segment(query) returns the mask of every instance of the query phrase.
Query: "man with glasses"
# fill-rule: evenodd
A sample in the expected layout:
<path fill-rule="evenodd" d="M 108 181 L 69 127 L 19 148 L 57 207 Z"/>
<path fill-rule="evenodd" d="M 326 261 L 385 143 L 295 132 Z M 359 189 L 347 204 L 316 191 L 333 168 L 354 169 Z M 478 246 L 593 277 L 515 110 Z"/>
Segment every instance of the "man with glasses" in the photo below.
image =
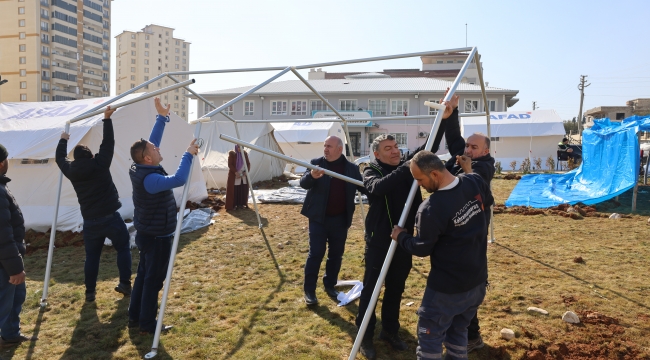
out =
<path fill-rule="evenodd" d="M 135 242 L 139 250 L 140 257 L 129 309 L 129 328 L 139 327 L 142 334 L 155 333 L 158 302 L 158 295 L 163 286 L 170 257 L 173 237 L 177 222 L 177 205 L 172 189 L 185 185 L 189 176 L 193 156 L 198 154 L 198 146 L 194 138 L 182 158 L 176 174 L 168 175 L 160 164 L 163 159 L 159 148 L 166 122 L 170 121 L 168 116 L 171 105 L 163 106 L 159 98 L 155 98 L 155 104 L 158 115 L 148 141 L 143 139 L 136 142 L 131 146 L 131 157 L 134 162 L 130 169 L 130 176 L 133 188 L 134 216 L 134 225 L 137 231 Z M 172 326 L 163 326 L 162 330 L 167 332 Z"/>
<path fill-rule="evenodd" d="M 105 238 L 109 238 L 117 252 L 117 264 L 119 275 L 119 283 L 114 290 L 127 296 L 131 296 L 131 267 L 132 263 L 130 246 L 129 242 L 130 236 L 125 223 L 117 210 L 122 207 L 116 187 L 111 177 L 110 168 L 114 153 L 115 143 L 113 126 L 111 116 L 115 110 L 108 106 L 104 112 L 103 127 L 103 139 L 97 154 L 93 155 L 92 151 L 87 146 L 80 144 L 76 145 L 73 151 L 74 160 L 70 161 L 67 157 L 67 146 L 70 135 L 63 132 L 56 149 L 56 163 L 64 175 L 70 180 L 77 195 L 83 220 L 83 233 L 86 256 L 84 267 L 85 283 L 86 288 L 85 297 L 88 302 L 95 301 L 97 279 L 101 254 L 104 244 Z"/>

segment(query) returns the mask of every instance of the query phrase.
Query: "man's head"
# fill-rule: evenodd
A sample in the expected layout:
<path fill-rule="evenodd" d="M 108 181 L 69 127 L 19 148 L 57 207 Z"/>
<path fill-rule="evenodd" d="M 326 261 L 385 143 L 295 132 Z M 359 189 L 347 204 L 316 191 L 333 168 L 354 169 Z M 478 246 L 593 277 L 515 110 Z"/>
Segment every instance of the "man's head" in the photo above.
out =
<path fill-rule="evenodd" d="M 342 154 L 343 150 L 343 141 L 339 137 L 333 136 L 329 136 L 324 143 L 324 156 L 327 161 L 332 162 L 338 160 Z"/>
<path fill-rule="evenodd" d="M 376 158 L 383 163 L 389 165 L 396 166 L 400 164 L 401 158 L 401 153 L 397 143 L 394 136 L 388 134 L 384 134 L 375 138 L 371 146 L 373 152 Z"/>
<path fill-rule="evenodd" d="M 75 160 L 81 159 L 92 158 L 94 156 L 92 152 L 87 146 L 80 144 L 74 147 L 73 154 Z"/>
<path fill-rule="evenodd" d="M 440 188 L 440 184 L 444 182 L 445 178 L 449 175 L 451 175 L 446 169 L 443 162 L 434 154 L 428 151 L 419 151 L 410 162 L 410 170 L 415 180 L 417 180 L 419 186 L 423 187 L 430 193 L 436 191 Z"/>
<path fill-rule="evenodd" d="M 2 145 L 0 143 L 0 175 L 4 175 L 7 173 L 8 167 L 8 152 L 6 148 Z"/>
<path fill-rule="evenodd" d="M 562 143 L 566 145 L 566 143 L 567 145 L 569 141 L 568 138 L 564 137 L 562 140 Z"/>
<path fill-rule="evenodd" d="M 135 142 L 131 147 L 130 152 L 132 160 L 137 164 L 146 165 L 151 165 L 158 166 L 163 159 L 162 155 L 160 153 L 160 149 L 153 144 L 146 140 L 142 139 Z"/>
<path fill-rule="evenodd" d="M 469 157 L 473 160 L 489 154 L 490 152 L 490 139 L 485 135 L 481 133 L 475 133 L 466 140 L 464 155 Z"/>

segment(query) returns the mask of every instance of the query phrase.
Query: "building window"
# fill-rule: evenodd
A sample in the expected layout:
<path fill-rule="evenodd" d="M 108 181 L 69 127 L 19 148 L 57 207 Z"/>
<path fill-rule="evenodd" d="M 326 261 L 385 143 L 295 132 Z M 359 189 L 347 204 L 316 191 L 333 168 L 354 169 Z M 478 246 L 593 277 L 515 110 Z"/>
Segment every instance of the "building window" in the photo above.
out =
<path fill-rule="evenodd" d="M 149 43 L 145 43 L 145 48 L 149 48 Z"/>
<path fill-rule="evenodd" d="M 26 64 L 26 57 L 20 57 L 19 59 L 19 63 L 22 64 Z"/>
<path fill-rule="evenodd" d="M 149 56 L 149 52 L 147 51 L 145 51 L 145 56 Z"/>
<path fill-rule="evenodd" d="M 133 75 L 131 75 L 131 80 L 134 81 L 135 81 L 135 76 Z"/>
<path fill-rule="evenodd" d="M 177 64 L 175 64 L 175 69 L 179 69 L 179 65 Z"/>
<path fill-rule="evenodd" d="M 212 107 L 209 103 L 205 102 L 204 103 L 204 114 L 205 114 L 209 113 Z"/>
<path fill-rule="evenodd" d="M 149 35 L 145 35 L 145 40 L 149 40 Z"/>
<path fill-rule="evenodd" d="M 131 72 L 135 72 L 135 67 L 131 67 Z"/>
<path fill-rule="evenodd" d="M 144 81 L 148 81 L 149 80 L 149 76 L 144 76 Z"/>
<path fill-rule="evenodd" d="M 384 135 L 384 133 L 368 133 L 368 144 L 371 145 L 375 138 L 376 138 L 381 135 Z"/>
<path fill-rule="evenodd" d="M 303 100 L 295 100 L 291 101 L 291 115 L 307 115 L 307 101 Z"/>
<path fill-rule="evenodd" d="M 19 20 L 19 27 L 25 27 L 25 20 L 23 19 L 21 20 Z"/>
<path fill-rule="evenodd" d="M 25 14 L 25 8 L 23 7 L 19 7 L 18 10 L 18 14 Z"/>
<path fill-rule="evenodd" d="M 445 62 L 441 60 L 439 60 L 435 63 L 439 64 L 443 64 Z"/>
<path fill-rule="evenodd" d="M 314 111 L 325 111 L 329 110 L 328 105 L 327 107 L 326 103 L 321 100 L 317 99 L 313 99 L 315 100 L 309 100 L 310 104 L 310 112 L 313 114 Z"/>
<path fill-rule="evenodd" d="M 447 63 L 450 64 L 451 63 L 452 64 L 455 62 L 452 60 L 447 60 Z"/>
<path fill-rule="evenodd" d="M 224 109 L 223 112 L 228 115 L 231 116 L 235 115 L 234 114 L 234 109 L 233 105 L 230 105 L 230 106 Z M 223 101 L 223 104 L 225 104 L 229 101 Z"/>
<path fill-rule="evenodd" d="M 135 88 L 135 84 L 131 84 L 131 89 Z"/>
<path fill-rule="evenodd" d="M 149 60 L 147 59 L 145 59 L 144 62 L 145 65 L 149 65 Z"/>
<path fill-rule="evenodd" d="M 177 39 L 175 42 L 176 47 L 177 46 L 181 44 L 180 43 Z"/>
<path fill-rule="evenodd" d="M 19 39 L 25 39 L 26 37 L 26 33 L 24 32 L 20 32 L 19 35 Z"/>
<path fill-rule="evenodd" d="M 397 143 L 399 148 L 408 148 L 407 143 L 407 133 L 392 133 L 389 135 L 391 135 L 396 138 L 395 139 Z"/>
<path fill-rule="evenodd" d="M 284 101 L 278 100 L 276 101 L 272 101 L 271 104 L 271 115 L 287 115 L 287 101 Z"/>
<path fill-rule="evenodd" d="M 135 59 L 131 59 L 131 64 L 136 64 L 136 60 Z"/>
<path fill-rule="evenodd" d="M 433 116 L 437 115 L 438 111 L 437 109 L 433 108 L 428 108 L 428 115 L 433 115 Z M 427 101 L 437 104 L 441 103 L 437 100 L 430 99 Z"/>
<path fill-rule="evenodd" d="M 244 116 L 253 116 L 254 114 L 254 101 L 244 101 Z"/>
<path fill-rule="evenodd" d="M 42 101 L 50 101 L 50 99 L 49 95 L 42 95 Z"/>
<path fill-rule="evenodd" d="M 387 115 L 387 100 L 385 99 L 369 99 L 368 104 L 368 110 L 370 110 L 373 112 L 373 116 L 382 115 Z"/>
<path fill-rule="evenodd" d="M 479 101 L 477 100 L 466 99 L 464 103 L 464 112 L 467 113 L 475 113 L 479 112 Z"/>
<path fill-rule="evenodd" d="M 498 142 L 500 141 L 500 137 L 491 137 L 491 142 Z"/>
<path fill-rule="evenodd" d="M 27 83 L 26 81 L 22 81 L 21 83 L 20 81 L 20 88 L 22 89 L 26 89 L 27 87 Z"/>
<path fill-rule="evenodd" d="M 20 101 L 26 101 L 27 99 L 27 94 L 20 94 Z"/>
<path fill-rule="evenodd" d="M 495 112 L 496 110 L 496 100 L 488 100 L 489 107 L 489 111 L 491 112 Z"/>
<path fill-rule="evenodd" d="M 357 109 L 357 101 L 356 99 L 352 100 L 347 100 L 343 99 L 345 100 L 340 100 L 339 106 L 339 110 L 344 111 L 353 111 Z"/>
<path fill-rule="evenodd" d="M 186 56 L 186 51 L 183 51 L 183 54 L 181 55 Z"/>
<path fill-rule="evenodd" d="M 26 46 L 25 44 L 21 44 L 20 46 L 19 44 L 19 51 L 21 52 L 25 52 L 26 50 Z"/>
<path fill-rule="evenodd" d="M 616 120 L 623 120 L 625 117 L 625 113 L 616 113 Z"/>
<path fill-rule="evenodd" d="M 175 61 L 179 61 L 179 56 L 175 56 Z"/>
<path fill-rule="evenodd" d="M 131 55 L 134 56 L 136 56 L 136 51 L 131 51 Z"/>
<path fill-rule="evenodd" d="M 181 51 L 178 49 L 179 48 L 175 49 L 175 53 L 179 53 Z"/>
<path fill-rule="evenodd" d="M 391 100 L 391 107 L 390 114 L 393 115 L 400 115 L 407 116 L 408 114 L 408 100 Z"/>
<path fill-rule="evenodd" d="M 136 47 L 136 43 L 135 42 L 131 42 L 131 46 L 134 47 Z"/>
<path fill-rule="evenodd" d="M 19 72 L 19 73 L 21 77 L 25 77 L 26 75 L 26 71 L 25 69 L 21 69 Z"/>
<path fill-rule="evenodd" d="M 174 106 L 175 109 L 178 109 L 179 108 L 178 103 L 175 103 Z"/>
<path fill-rule="evenodd" d="M 136 37 L 136 35 L 135 34 L 131 34 L 131 39 L 135 39 Z"/>

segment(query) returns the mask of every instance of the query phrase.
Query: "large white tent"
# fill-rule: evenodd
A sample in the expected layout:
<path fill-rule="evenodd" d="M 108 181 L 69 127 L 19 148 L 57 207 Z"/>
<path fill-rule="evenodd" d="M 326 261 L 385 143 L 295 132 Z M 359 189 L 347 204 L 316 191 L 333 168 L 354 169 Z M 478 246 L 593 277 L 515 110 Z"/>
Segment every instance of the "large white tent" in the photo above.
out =
<path fill-rule="evenodd" d="M 108 100 L 108 97 L 61 102 L 7 103 L 0 104 L 0 143 L 6 147 L 9 153 L 9 170 L 7 174 L 12 180 L 8 185 L 15 197 L 25 217 L 26 227 L 39 231 L 45 231 L 50 228 L 53 219 L 57 185 L 60 172 L 54 160 L 55 150 L 66 122 L 76 116 Z M 130 158 L 130 145 L 141 138 L 147 139 L 155 122 L 156 114 L 153 97 L 120 108 L 112 115 L 116 144 L 111 169 L 111 173 L 119 194 L 122 207 L 119 211 L 125 219 L 133 216 L 132 188 L 128 172 L 132 162 Z M 178 167 L 182 155 L 193 138 L 193 127 L 175 114 L 170 113 L 171 121 L 167 124 L 161 144 L 162 164 L 168 173 L 174 173 Z M 71 124 L 68 157 L 72 160 L 72 151 L 77 144 L 87 145 L 94 153 L 98 152 L 103 136 L 102 114 Z M 58 219 L 57 230 L 81 231 L 83 222 L 75 192 L 69 180 L 64 177 Z M 207 197 L 205 182 L 199 166 L 194 166 L 188 200 L 197 202 Z M 183 187 L 174 190 L 177 202 L 181 200 Z M 125 97 L 123 101 L 139 97 L 140 93 Z"/>
<path fill-rule="evenodd" d="M 220 139 L 218 135 L 223 134 L 237 138 L 237 134 L 234 123 L 228 120 L 220 120 L 202 124 L 200 136 L 206 144 L 202 156 L 200 153 L 201 166 L 208 188 L 217 188 L 226 187 L 228 172 L 228 152 L 235 149 L 233 144 Z M 254 151 L 247 150 L 251 165 L 249 174 L 252 182 L 267 180 L 283 174 L 285 162 L 276 158 Z M 253 124 L 237 124 L 241 140 L 278 152 L 282 152 L 273 134 L 273 128 L 269 123 Z"/>
<path fill-rule="evenodd" d="M 312 159 L 323 156 L 323 147 L 325 139 L 329 136 L 336 136 L 342 139 L 346 145 L 346 137 L 340 122 L 291 122 L 289 123 L 273 123 L 271 124 L 275 129 L 276 138 L 284 154 L 292 157 L 296 159 L 308 162 Z M 303 168 L 296 171 L 304 170 Z"/>
<path fill-rule="evenodd" d="M 531 161 L 535 158 L 541 158 L 543 168 L 548 157 L 556 158 L 558 144 L 565 135 L 565 131 L 562 120 L 554 110 L 538 110 L 526 112 L 497 112 L 491 113 L 491 151 L 496 160 L 501 162 L 503 168 L 507 170 L 512 160 L 517 161 L 518 167 L 524 159 L 530 157 Z M 463 117 L 461 123 L 461 129 L 464 139 L 476 132 L 487 134 L 487 126 L 483 117 Z"/>

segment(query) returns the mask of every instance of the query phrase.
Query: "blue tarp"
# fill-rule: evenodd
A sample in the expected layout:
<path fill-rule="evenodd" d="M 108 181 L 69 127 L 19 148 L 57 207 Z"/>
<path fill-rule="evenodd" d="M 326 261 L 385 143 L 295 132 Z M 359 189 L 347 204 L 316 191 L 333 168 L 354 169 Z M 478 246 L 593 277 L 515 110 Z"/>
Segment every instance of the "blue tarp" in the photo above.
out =
<path fill-rule="evenodd" d="M 640 154 L 637 131 L 650 131 L 650 116 L 640 117 L 636 115 L 619 122 L 612 122 L 608 119 L 598 119 L 592 128 L 583 132 L 582 164 L 576 169 L 563 174 L 539 174 L 523 176 L 505 203 L 506 206 L 528 206 L 536 208 L 546 208 L 565 203 L 574 204 L 578 203 L 595 204 L 608 200 L 634 187 L 638 178 L 638 173 L 640 165 Z"/>

